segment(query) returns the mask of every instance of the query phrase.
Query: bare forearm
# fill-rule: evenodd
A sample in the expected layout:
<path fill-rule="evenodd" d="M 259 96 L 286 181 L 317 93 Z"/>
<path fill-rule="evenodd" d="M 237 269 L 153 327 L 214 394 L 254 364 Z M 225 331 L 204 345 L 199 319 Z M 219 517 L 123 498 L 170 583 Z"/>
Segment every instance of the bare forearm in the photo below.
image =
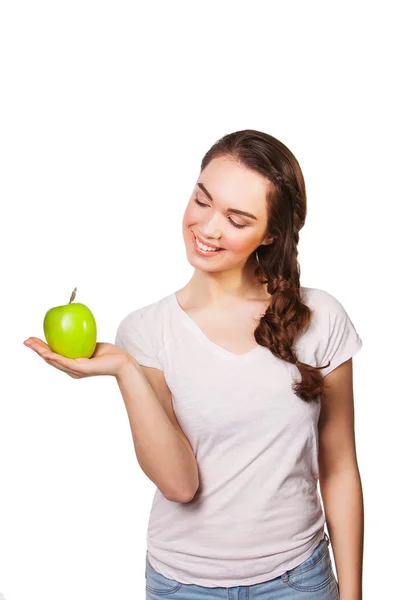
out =
<path fill-rule="evenodd" d="M 362 600 L 362 571 L 364 527 L 364 515 L 362 486 L 358 468 L 356 467 L 320 479 L 320 486 L 328 530 L 331 540 L 339 584 L 340 600 Z"/>
<path fill-rule="evenodd" d="M 136 362 L 132 361 L 116 379 L 124 401 L 130 424 L 137 459 L 143 471 L 155 484 L 167 499 L 180 502 L 189 501 L 197 488 L 198 482 L 197 464 L 193 453 L 190 453 L 179 434 L 172 424 L 140 367 Z"/>

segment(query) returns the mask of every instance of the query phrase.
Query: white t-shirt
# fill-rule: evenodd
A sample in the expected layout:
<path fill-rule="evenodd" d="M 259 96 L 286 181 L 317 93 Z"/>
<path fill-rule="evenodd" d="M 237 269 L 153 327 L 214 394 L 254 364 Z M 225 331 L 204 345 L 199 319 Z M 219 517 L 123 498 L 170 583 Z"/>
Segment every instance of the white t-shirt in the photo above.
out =
<path fill-rule="evenodd" d="M 135 310 L 124 318 L 118 328 L 115 343 L 129 353 L 142 365 L 161 369 L 171 391 L 175 414 L 193 449 L 199 467 L 200 491 L 190 503 L 168 501 L 157 488 L 151 509 L 147 533 L 148 558 L 153 568 L 166 577 L 185 584 L 195 584 L 207 587 L 230 587 L 256 584 L 275 578 L 308 558 L 324 536 L 325 517 L 317 488 L 318 477 L 318 423 L 320 403 L 307 403 L 295 395 L 290 386 L 301 377 L 296 366 L 277 358 L 266 347 L 258 346 L 238 356 L 212 342 L 181 307 L 174 292 L 156 302 Z M 315 366 L 330 365 L 320 371 L 324 376 L 361 349 L 362 342 L 342 304 L 327 292 L 316 288 L 300 287 L 303 300 L 314 312 L 308 330 L 298 337 L 295 344 L 299 361 Z"/>

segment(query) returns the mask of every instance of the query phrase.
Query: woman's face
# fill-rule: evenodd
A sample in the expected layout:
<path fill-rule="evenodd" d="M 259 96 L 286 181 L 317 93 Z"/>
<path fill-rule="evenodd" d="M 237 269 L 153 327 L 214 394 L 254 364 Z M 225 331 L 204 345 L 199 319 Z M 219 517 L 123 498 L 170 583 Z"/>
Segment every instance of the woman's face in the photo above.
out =
<path fill-rule="evenodd" d="M 188 259 L 191 265 L 202 270 L 215 271 L 240 268 L 245 265 L 250 255 L 263 242 L 268 242 L 264 238 L 267 222 L 267 205 L 266 200 L 269 183 L 267 179 L 227 157 L 220 157 L 212 160 L 200 174 L 183 216 L 182 228 Z M 205 243 L 223 248 L 223 250 L 212 252 L 196 251 L 196 242 L 194 236 L 201 238 Z M 246 211 L 249 215 L 239 214 L 234 210 Z"/>

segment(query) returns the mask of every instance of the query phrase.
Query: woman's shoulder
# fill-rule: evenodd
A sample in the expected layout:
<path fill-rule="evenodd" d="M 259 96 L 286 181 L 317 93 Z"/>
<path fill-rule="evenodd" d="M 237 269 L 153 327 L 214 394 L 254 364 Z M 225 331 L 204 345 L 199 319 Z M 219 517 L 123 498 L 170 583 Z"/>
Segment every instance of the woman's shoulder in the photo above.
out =
<path fill-rule="evenodd" d="M 347 313 L 341 301 L 336 295 L 324 289 L 318 288 L 301 286 L 301 296 L 305 304 L 310 307 L 313 313 L 314 319 L 328 319 L 334 316 L 345 317 Z"/>
<path fill-rule="evenodd" d="M 136 358 L 141 365 L 162 368 L 160 357 L 162 351 L 165 344 L 165 340 L 169 338 L 168 327 L 168 321 L 170 294 L 150 303 L 135 308 L 128 313 L 118 325 L 115 340 L 115 344 L 123 348 Z"/>
<path fill-rule="evenodd" d="M 305 304 L 311 308 L 312 316 L 308 329 L 298 340 L 298 344 L 308 353 L 303 361 L 312 364 L 325 364 L 329 362 L 329 366 L 321 371 L 324 376 L 344 360 L 351 357 L 361 348 L 363 343 L 347 311 L 340 300 L 333 294 L 325 290 L 317 288 L 305 287 L 301 290 Z"/>
<path fill-rule="evenodd" d="M 320 288 L 301 286 L 300 289 L 301 295 L 304 299 L 306 303 L 309 302 L 316 305 L 321 306 L 334 306 L 339 300 L 331 293 L 326 290 Z"/>

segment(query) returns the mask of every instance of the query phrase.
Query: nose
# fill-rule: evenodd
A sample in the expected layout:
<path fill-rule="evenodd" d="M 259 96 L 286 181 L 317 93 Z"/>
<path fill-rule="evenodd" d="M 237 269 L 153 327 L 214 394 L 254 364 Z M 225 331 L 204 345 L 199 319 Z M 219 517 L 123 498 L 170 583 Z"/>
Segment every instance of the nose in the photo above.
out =
<path fill-rule="evenodd" d="M 199 236 L 203 238 L 204 241 L 214 241 L 216 244 L 221 237 L 221 231 L 212 220 L 211 220 L 206 223 L 207 224 L 203 223 L 203 225 L 198 231 Z"/>
<path fill-rule="evenodd" d="M 223 219 L 223 215 L 219 215 L 217 211 L 208 211 L 207 215 L 203 214 L 202 217 L 203 217 L 199 222 L 200 227 L 199 231 L 199 235 L 204 239 L 217 240 L 221 237 L 221 225 L 219 221 L 220 218 Z"/>

